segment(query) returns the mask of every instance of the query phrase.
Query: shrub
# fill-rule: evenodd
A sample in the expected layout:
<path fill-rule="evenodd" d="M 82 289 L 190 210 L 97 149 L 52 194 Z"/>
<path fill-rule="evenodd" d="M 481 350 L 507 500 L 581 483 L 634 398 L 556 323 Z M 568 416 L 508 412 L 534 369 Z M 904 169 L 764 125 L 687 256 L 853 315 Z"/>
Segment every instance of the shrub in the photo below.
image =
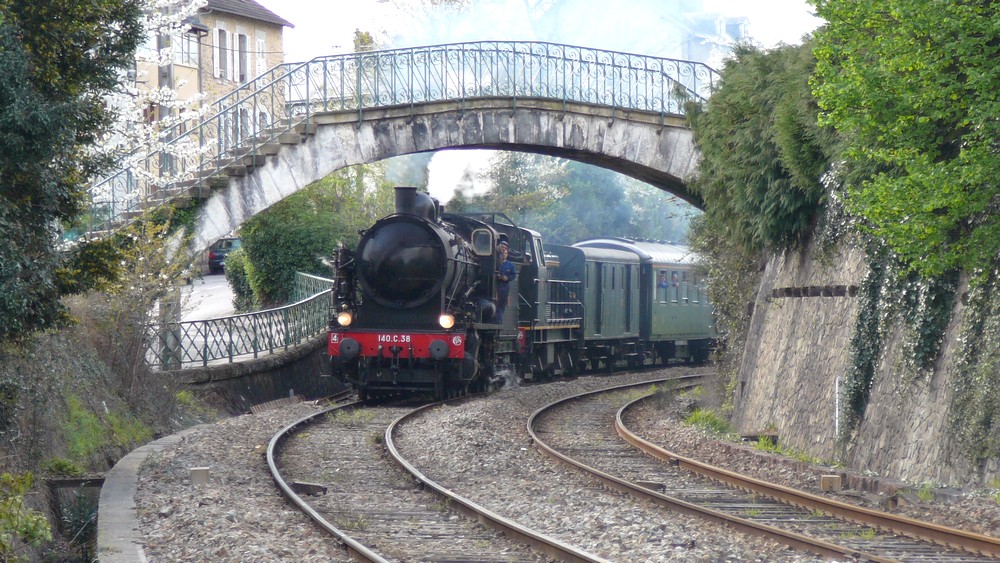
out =
<path fill-rule="evenodd" d="M 84 474 L 84 469 L 79 465 L 71 461 L 61 458 L 53 458 L 43 463 L 43 469 L 45 473 L 49 475 L 71 477 L 76 477 Z"/>
<path fill-rule="evenodd" d="M 18 475 L 3 472 L 0 476 L 0 559 L 7 561 L 24 559 L 18 554 L 24 545 L 38 547 L 44 542 L 53 540 L 49 524 L 44 515 L 26 507 L 23 496 L 32 488 L 33 476 L 30 472 Z"/>
<path fill-rule="evenodd" d="M 257 305 L 253 290 L 250 285 L 247 270 L 248 265 L 245 252 L 242 248 L 227 254 L 224 271 L 228 282 L 233 291 L 234 297 L 234 307 L 236 311 L 242 313 L 257 310 Z"/>

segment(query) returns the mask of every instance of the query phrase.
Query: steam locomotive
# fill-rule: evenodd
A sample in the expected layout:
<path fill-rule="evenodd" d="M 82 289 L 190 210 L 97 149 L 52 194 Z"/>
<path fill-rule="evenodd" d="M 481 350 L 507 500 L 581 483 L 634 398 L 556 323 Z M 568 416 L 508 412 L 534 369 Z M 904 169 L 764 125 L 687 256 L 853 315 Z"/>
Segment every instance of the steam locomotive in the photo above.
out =
<path fill-rule="evenodd" d="M 624 364 L 633 367 L 677 358 L 705 362 L 716 336 L 704 279 L 696 270 L 686 249 L 676 245 L 616 238 L 583 240 L 571 246 L 543 244 L 538 232 L 519 227 L 502 213 L 446 214 L 437 200 L 413 187 L 396 187 L 394 213 L 376 221 L 362 236 L 356 250 L 342 246 L 334 251 L 335 286 L 331 294 L 328 351 L 334 374 L 354 386 L 362 398 L 412 391 L 432 392 L 436 399 L 495 387 L 512 378 L 527 380 L 574 374 L 583 369 L 613 369 Z M 517 272 L 504 318 L 497 318 L 497 292 L 500 261 L 496 249 L 501 240 L 509 243 L 509 258 Z"/>

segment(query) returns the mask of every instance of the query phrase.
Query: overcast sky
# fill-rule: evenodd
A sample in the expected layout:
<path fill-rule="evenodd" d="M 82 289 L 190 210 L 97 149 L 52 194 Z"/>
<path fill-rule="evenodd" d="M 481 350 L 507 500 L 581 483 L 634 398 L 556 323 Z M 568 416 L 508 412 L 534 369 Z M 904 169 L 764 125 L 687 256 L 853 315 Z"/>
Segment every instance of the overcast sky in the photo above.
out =
<path fill-rule="evenodd" d="M 466 41 L 503 39 L 547 41 L 662 56 L 677 56 L 670 53 L 659 52 L 668 41 L 663 36 L 664 7 L 676 4 L 669 0 L 621 0 L 611 3 L 606 0 L 571 0 L 560 2 L 541 0 L 473 0 L 472 7 L 456 14 L 441 9 L 422 17 L 414 13 L 417 3 L 404 0 L 257 0 L 264 6 L 296 26 L 285 31 L 286 62 L 300 62 L 318 56 L 352 51 L 353 30 L 370 31 L 384 45 L 402 47 Z M 812 7 L 803 0 L 703 0 L 703 11 L 721 13 L 728 16 L 746 16 L 750 21 L 750 35 L 763 46 L 769 47 L 781 42 L 792 44 L 799 43 L 802 35 L 815 29 L 822 21 L 811 14 Z M 555 5 L 561 9 L 549 9 L 544 17 L 538 17 L 539 9 L 531 7 Z"/>

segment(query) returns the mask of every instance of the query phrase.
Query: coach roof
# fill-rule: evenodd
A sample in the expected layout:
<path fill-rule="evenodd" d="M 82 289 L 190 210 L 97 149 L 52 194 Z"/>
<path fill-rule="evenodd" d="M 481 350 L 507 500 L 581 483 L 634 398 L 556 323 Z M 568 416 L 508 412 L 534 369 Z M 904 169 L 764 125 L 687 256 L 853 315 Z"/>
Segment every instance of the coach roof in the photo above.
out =
<path fill-rule="evenodd" d="M 694 262 L 695 255 L 686 247 L 681 245 L 651 241 L 641 241 L 617 237 L 615 238 L 606 238 L 592 239 L 579 242 L 573 246 L 584 248 L 598 248 L 613 249 L 635 253 L 643 263 L 662 264 L 690 264 Z"/>

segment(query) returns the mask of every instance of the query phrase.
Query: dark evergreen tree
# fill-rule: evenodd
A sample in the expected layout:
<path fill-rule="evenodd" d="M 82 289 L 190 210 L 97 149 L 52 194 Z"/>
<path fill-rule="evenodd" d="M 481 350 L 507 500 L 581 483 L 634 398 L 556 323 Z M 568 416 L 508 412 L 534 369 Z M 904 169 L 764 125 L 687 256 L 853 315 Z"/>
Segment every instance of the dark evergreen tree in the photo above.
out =
<path fill-rule="evenodd" d="M 815 65 L 808 43 L 802 46 L 786 46 L 767 51 L 744 45 L 738 45 L 722 71 L 721 85 L 708 101 L 706 109 L 691 104 L 689 117 L 701 157 L 698 176 L 692 186 L 704 201 L 708 228 L 716 230 L 732 243 L 742 245 L 749 249 L 782 248 L 796 244 L 807 235 L 825 195 L 820 176 L 828 168 L 834 139 L 832 132 L 817 125 L 818 108 L 812 98 L 807 79 Z"/>

